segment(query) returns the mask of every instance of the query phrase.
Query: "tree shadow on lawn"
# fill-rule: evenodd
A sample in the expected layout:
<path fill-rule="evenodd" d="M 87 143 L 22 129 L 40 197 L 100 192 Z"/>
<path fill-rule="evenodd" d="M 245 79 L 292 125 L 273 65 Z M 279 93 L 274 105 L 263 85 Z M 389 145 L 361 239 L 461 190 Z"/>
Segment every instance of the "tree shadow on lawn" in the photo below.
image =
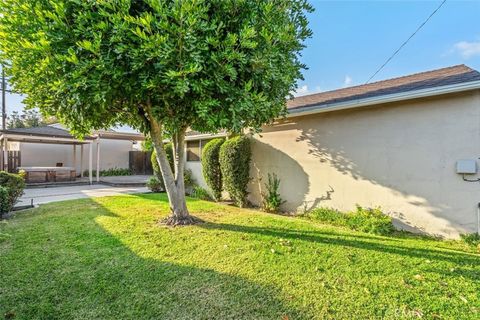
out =
<path fill-rule="evenodd" d="M 113 225 L 131 217 L 118 216 L 100 203 L 90 199 L 74 202 L 65 202 L 61 214 L 45 206 L 42 211 L 32 212 L 31 220 L 24 229 L 14 229 L 11 237 L 0 244 L 2 279 L 0 283 L 0 315 L 12 314 L 18 318 L 68 319 L 72 318 L 121 319 L 280 319 L 285 315 L 293 319 L 313 317 L 287 305 L 280 298 L 280 290 L 255 283 L 237 276 L 221 273 L 214 270 L 182 265 L 139 256 L 125 244 L 126 238 L 131 237 L 128 241 L 142 241 L 141 237 L 125 225 L 113 233 L 109 231 L 98 222 L 98 218 L 119 218 L 118 222 L 110 220 Z"/>
<path fill-rule="evenodd" d="M 282 239 L 286 239 L 306 241 L 320 244 L 340 246 L 403 256 L 433 261 L 442 261 L 456 265 L 454 274 L 445 270 L 440 270 L 431 268 L 430 271 L 451 276 L 465 277 L 474 280 L 480 280 L 480 273 L 466 268 L 480 265 L 480 256 L 464 252 L 447 249 L 421 248 L 414 246 L 409 246 L 407 242 L 405 246 L 399 245 L 400 239 L 377 237 L 378 238 L 360 235 L 353 235 L 338 233 L 318 231 L 306 231 L 281 228 L 261 227 L 220 223 L 205 223 L 198 226 L 207 229 L 232 231 L 234 232 L 255 234 Z M 396 243 L 388 243 L 393 239 Z"/>

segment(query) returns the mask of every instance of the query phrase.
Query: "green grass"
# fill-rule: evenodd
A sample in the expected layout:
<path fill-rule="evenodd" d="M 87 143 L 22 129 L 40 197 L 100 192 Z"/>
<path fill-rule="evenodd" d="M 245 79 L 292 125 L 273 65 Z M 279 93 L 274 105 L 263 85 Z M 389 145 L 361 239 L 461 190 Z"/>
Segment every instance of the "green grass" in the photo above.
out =
<path fill-rule="evenodd" d="M 468 247 L 458 242 L 443 242 L 417 237 L 381 237 L 314 223 L 309 221 L 236 208 L 190 199 L 189 204 L 192 213 L 205 220 L 204 224 L 179 228 L 169 228 L 157 225 L 157 221 L 168 213 L 168 205 L 164 195 L 150 194 L 77 200 L 50 204 L 19 214 L 14 218 L 0 223 L 0 316 L 18 319 L 311 319 L 458 319 L 480 319 L 480 255 L 468 251 Z"/>

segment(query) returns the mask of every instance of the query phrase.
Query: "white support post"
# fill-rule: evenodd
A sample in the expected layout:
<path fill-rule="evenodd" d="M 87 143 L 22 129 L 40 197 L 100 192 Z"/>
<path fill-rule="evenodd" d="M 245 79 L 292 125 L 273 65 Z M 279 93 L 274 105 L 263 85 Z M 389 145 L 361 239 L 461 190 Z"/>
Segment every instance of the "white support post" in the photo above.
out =
<path fill-rule="evenodd" d="M 3 148 L 4 150 L 3 154 L 4 158 L 4 171 L 8 172 L 9 165 L 8 156 L 8 139 L 9 138 L 5 137 L 3 143 Z"/>
<path fill-rule="evenodd" d="M 77 161 L 76 163 L 77 158 L 76 153 L 76 149 L 77 149 L 75 144 L 73 144 L 73 166 L 75 173 L 75 178 L 77 175 L 77 165 L 76 167 Z"/>
<path fill-rule="evenodd" d="M 81 150 L 80 155 L 81 159 L 80 160 L 80 177 L 83 178 L 83 174 L 84 168 L 83 164 L 84 154 L 84 146 L 82 143 L 80 146 L 80 152 Z"/>
<path fill-rule="evenodd" d="M 96 141 L 97 142 L 96 147 L 96 181 L 97 183 L 100 182 L 100 146 L 100 141 L 98 137 Z"/>
<path fill-rule="evenodd" d="M 2 171 L 4 170 L 5 162 L 5 152 L 4 154 L 5 139 L 3 136 L 2 139 L 0 142 L 1 149 L 0 151 L 1 155 L 0 160 L 0 171 Z"/>
<path fill-rule="evenodd" d="M 92 151 L 92 144 L 90 141 L 89 146 L 89 182 L 91 186 L 93 183 L 93 179 L 92 174 L 93 176 L 92 169 L 92 162 L 93 158 Z"/>

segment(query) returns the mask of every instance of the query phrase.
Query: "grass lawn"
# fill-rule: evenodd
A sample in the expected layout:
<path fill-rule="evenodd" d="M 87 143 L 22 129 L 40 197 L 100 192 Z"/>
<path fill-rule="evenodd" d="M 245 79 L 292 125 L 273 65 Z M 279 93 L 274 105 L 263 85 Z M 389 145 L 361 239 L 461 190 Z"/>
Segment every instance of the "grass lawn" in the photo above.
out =
<path fill-rule="evenodd" d="M 469 252 L 461 243 L 437 241 L 415 237 L 380 237 L 313 223 L 302 219 L 285 217 L 193 200 L 188 200 L 191 213 L 205 220 L 205 224 L 171 229 L 157 225 L 157 221 L 167 214 L 168 206 L 165 195 L 149 194 L 79 200 L 48 204 L 19 214 L 14 218 L 0 223 L 0 317 L 20 319 L 315 319 L 480 319 L 480 255 Z"/>

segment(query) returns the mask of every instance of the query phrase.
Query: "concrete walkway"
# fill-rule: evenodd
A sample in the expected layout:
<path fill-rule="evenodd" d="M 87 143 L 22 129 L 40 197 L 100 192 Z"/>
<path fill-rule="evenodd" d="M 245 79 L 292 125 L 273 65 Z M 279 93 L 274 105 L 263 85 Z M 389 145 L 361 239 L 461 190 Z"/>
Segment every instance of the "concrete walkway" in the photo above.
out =
<path fill-rule="evenodd" d="M 34 205 L 52 202 L 77 199 L 97 197 L 126 194 L 143 193 L 148 192 L 147 187 L 115 187 L 98 184 L 96 185 L 64 186 L 57 187 L 25 189 L 24 195 L 20 198 L 20 202 L 16 204 L 17 206 L 28 205 L 30 204 L 32 199 Z"/>

